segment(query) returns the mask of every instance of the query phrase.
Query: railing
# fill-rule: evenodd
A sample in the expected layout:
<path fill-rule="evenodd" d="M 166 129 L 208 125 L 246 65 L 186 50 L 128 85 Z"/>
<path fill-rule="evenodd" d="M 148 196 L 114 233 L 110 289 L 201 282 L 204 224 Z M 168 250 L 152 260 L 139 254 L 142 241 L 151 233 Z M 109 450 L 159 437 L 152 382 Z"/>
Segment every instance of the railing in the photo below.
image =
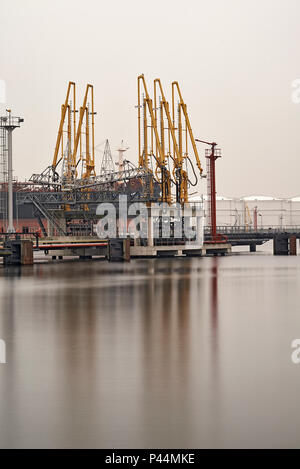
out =
<path fill-rule="evenodd" d="M 9 115 L 0 117 L 0 126 L 1 128 L 20 127 L 20 123 L 24 122 L 23 121 L 23 119 L 18 117 L 12 116 L 11 116 L 9 112 Z"/>
<path fill-rule="evenodd" d="M 152 177 L 152 173 L 148 170 L 144 168 L 129 168 L 122 171 L 116 171 L 111 173 L 103 174 L 87 179 L 76 179 L 68 184 L 69 183 L 65 183 L 64 187 L 70 190 L 84 188 L 90 188 L 113 183 L 118 182 L 126 181 L 131 179 Z M 42 173 L 38 174 L 34 174 L 30 177 L 29 181 L 38 185 L 46 184 L 47 185 L 56 185 L 61 184 L 62 181 L 53 181 L 53 175 L 57 174 L 58 179 L 59 177 L 57 173 L 53 173 L 53 168 L 49 165 Z"/>
<path fill-rule="evenodd" d="M 276 232 L 280 233 L 285 232 L 300 232 L 300 225 L 288 225 L 282 226 L 276 225 L 272 226 L 266 225 L 268 226 L 258 226 L 256 230 L 252 227 L 242 226 L 217 226 L 217 233 L 224 234 L 252 233 L 263 233 Z M 206 233 L 210 233 L 210 227 L 205 225 L 204 231 Z"/>

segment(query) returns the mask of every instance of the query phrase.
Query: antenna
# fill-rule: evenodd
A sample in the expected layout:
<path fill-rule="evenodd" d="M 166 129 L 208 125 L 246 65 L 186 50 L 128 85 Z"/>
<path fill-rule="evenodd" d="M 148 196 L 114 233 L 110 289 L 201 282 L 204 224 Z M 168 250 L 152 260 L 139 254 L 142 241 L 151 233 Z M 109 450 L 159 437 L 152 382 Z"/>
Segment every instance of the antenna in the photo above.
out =
<path fill-rule="evenodd" d="M 124 159 L 123 154 L 130 148 L 128 147 L 124 148 L 124 142 L 122 139 L 121 144 L 121 145 L 117 150 L 119 153 L 119 160 L 118 164 L 119 168 L 119 172 L 122 172 L 124 169 Z"/>
<path fill-rule="evenodd" d="M 101 166 L 100 171 L 100 175 L 106 175 L 115 171 L 115 168 L 113 160 L 109 143 L 108 138 L 105 143 L 105 145 Z"/>

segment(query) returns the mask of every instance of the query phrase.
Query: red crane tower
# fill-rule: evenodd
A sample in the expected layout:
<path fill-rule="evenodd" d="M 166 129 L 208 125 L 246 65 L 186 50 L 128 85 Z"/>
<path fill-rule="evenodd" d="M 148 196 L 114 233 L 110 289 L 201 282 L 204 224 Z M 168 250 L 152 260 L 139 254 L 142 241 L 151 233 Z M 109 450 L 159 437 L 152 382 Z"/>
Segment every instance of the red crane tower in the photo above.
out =
<path fill-rule="evenodd" d="M 195 141 L 205 144 L 210 146 L 211 148 L 205 150 L 205 155 L 207 159 L 207 185 L 208 205 L 209 209 L 208 216 L 208 225 L 211 229 L 211 241 L 216 242 L 220 242 L 224 241 L 222 235 L 217 233 L 216 214 L 216 176 L 215 163 L 217 158 L 221 157 L 221 150 L 216 148 L 217 143 L 204 141 L 199 139 L 195 139 Z"/>

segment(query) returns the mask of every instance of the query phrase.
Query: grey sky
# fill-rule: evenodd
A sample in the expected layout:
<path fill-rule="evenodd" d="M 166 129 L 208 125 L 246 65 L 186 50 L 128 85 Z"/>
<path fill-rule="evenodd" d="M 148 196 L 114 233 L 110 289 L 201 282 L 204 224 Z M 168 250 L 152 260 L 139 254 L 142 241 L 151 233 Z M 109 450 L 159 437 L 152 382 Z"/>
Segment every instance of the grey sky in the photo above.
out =
<path fill-rule="evenodd" d="M 300 104 L 294 104 L 291 99 L 291 82 L 300 76 L 299 46 L 300 42 L 300 0 L 220 0 L 202 1 L 154 0 L 150 2 L 131 0 L 124 1 L 16 0 L 9 2 L 1 0 L 0 28 L 1 78 L 7 82 L 7 105 L 11 106 L 14 114 L 26 118 L 22 128 L 14 133 L 15 174 L 21 179 L 41 170 L 51 163 L 57 132 L 61 105 L 64 100 L 68 81 L 74 80 L 82 92 L 87 81 L 95 85 L 96 117 L 96 144 L 109 137 L 112 148 L 116 149 L 122 138 L 130 147 L 127 156 L 135 162 L 137 157 L 136 80 L 138 74 L 144 73 L 150 85 L 155 77 L 162 78 L 165 88 L 174 80 L 179 80 L 188 109 L 195 137 L 217 140 L 224 154 L 217 166 L 218 193 L 233 196 L 257 193 L 285 197 L 299 195 L 300 145 Z M 200 187 L 205 191 L 204 181 Z"/>

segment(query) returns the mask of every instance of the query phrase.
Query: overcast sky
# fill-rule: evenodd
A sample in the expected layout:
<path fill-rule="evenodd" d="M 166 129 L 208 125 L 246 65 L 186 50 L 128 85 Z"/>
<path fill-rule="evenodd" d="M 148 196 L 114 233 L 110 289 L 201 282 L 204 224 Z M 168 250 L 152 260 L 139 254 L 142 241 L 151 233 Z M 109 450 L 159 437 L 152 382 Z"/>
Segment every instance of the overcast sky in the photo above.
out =
<path fill-rule="evenodd" d="M 61 105 L 64 101 L 68 80 L 75 81 L 81 93 L 88 82 L 94 84 L 97 115 L 95 124 L 96 144 L 108 138 L 114 151 L 123 139 L 130 148 L 126 156 L 137 161 L 137 102 L 136 81 L 138 74 L 144 73 L 150 85 L 155 77 L 161 77 L 166 88 L 174 79 L 179 81 L 188 110 L 195 137 L 216 141 L 222 149 L 223 158 L 217 162 L 217 182 L 219 194 L 230 196 L 257 194 L 286 197 L 300 195 L 300 105 L 292 102 L 292 82 L 300 76 L 300 0 L 153 0 L 149 3 L 142 0 L 113 1 L 91 0 L 15 0 L 11 2 L 1 0 L 0 45 L 1 59 L 0 78 L 6 82 L 6 105 L 11 107 L 14 114 L 26 118 L 22 128 L 14 131 L 14 170 L 19 179 L 29 178 L 32 172 L 39 172 L 51 163 L 57 134 Z M 206 191 L 204 181 L 200 190 Z M 6 106 L 0 105 L 2 112 Z M 203 148 L 201 156 L 204 163 Z"/>

